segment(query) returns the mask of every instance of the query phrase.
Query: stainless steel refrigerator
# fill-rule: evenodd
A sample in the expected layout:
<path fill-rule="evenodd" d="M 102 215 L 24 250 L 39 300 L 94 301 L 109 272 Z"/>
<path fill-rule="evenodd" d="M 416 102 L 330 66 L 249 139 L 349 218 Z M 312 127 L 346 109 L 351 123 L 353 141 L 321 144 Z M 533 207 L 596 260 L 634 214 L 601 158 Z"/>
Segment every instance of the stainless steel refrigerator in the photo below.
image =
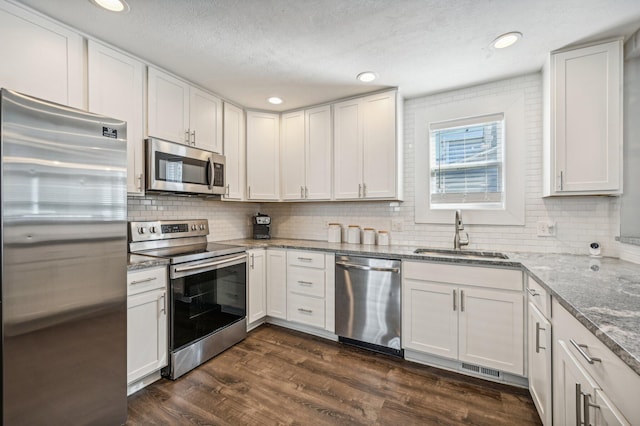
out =
<path fill-rule="evenodd" d="M 2 89 L 0 98 L 1 142 L 2 279 L 0 305 L 2 321 L 1 338 L 2 421 L 4 425 L 117 425 L 126 422 L 126 207 L 126 122 L 92 114 Z"/>

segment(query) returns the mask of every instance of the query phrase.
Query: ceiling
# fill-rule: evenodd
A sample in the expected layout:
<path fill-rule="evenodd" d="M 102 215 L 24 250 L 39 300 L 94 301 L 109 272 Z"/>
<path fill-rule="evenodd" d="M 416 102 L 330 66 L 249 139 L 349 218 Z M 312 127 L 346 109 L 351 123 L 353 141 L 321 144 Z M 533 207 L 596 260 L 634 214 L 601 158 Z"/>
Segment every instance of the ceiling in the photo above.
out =
<path fill-rule="evenodd" d="M 640 0 L 270 0 L 128 0 L 130 11 L 126 14 L 117 14 L 100 9 L 87 0 L 20 0 L 20 2 L 187 79 L 244 107 L 277 111 L 290 110 L 388 87 L 399 87 L 404 97 L 414 97 L 540 70 L 547 52 L 571 45 L 612 36 L 629 36 L 640 27 Z M 508 31 L 519 31 L 524 34 L 519 43 L 509 49 L 497 50 L 488 47 L 497 36 Z M 372 83 L 362 83 L 354 79 L 357 73 L 369 70 L 376 72 L 380 77 Z M 266 98 L 276 95 L 285 100 L 279 107 L 268 104 Z"/>

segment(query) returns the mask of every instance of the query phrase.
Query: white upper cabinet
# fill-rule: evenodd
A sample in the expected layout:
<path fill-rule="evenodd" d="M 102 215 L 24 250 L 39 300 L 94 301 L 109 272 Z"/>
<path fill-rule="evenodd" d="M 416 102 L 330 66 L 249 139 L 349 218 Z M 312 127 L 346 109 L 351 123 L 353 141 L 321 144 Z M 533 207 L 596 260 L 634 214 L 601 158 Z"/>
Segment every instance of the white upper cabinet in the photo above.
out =
<path fill-rule="evenodd" d="M 210 94 L 194 87 L 183 81 L 149 66 L 148 77 L 148 134 L 162 139 L 194 146 L 198 148 L 216 152 L 222 152 L 222 101 Z"/>
<path fill-rule="evenodd" d="M 249 111 L 247 115 L 247 200 L 279 200 L 279 133 L 280 129 L 279 120 L 279 114 Z"/>
<path fill-rule="evenodd" d="M 544 196 L 571 195 L 604 195 L 622 193 L 622 40 L 610 42 L 551 54 L 549 62 L 545 67 L 545 98 Z"/>
<path fill-rule="evenodd" d="M 331 106 L 324 106 L 308 110 L 283 114 L 281 120 L 281 149 L 282 199 L 287 200 L 327 200 L 331 198 Z"/>
<path fill-rule="evenodd" d="M 127 189 L 129 194 L 142 195 L 144 191 L 144 80 L 145 67 L 143 63 L 137 60 L 98 43 L 88 40 L 88 107 L 89 111 L 124 120 L 127 124 Z"/>
<path fill-rule="evenodd" d="M 244 200 L 245 176 L 245 119 L 243 110 L 229 103 L 224 103 L 224 152 L 226 159 L 226 170 L 225 174 L 227 187 L 225 195 L 223 197 L 224 200 Z"/>
<path fill-rule="evenodd" d="M 0 55 L 0 86 L 9 89 L 62 104 L 84 109 L 84 53 L 83 41 L 81 36 L 44 18 L 33 14 L 11 4 L 2 2 L 0 6 Z"/>
<path fill-rule="evenodd" d="M 334 104 L 334 142 L 335 146 L 334 169 L 335 180 L 334 191 L 335 199 L 400 199 L 399 160 L 399 141 L 397 137 L 397 128 L 396 91 L 391 91 Z"/>

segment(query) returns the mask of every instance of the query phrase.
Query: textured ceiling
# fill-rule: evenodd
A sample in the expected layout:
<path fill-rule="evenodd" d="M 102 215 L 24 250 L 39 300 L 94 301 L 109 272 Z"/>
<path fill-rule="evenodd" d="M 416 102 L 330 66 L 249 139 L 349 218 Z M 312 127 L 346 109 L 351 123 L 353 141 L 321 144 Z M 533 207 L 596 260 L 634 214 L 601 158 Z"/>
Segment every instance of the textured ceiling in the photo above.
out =
<path fill-rule="evenodd" d="M 540 70 L 547 52 L 570 45 L 611 36 L 628 36 L 640 26 L 640 0 L 282 0 L 128 0 L 131 12 L 121 15 L 101 10 L 87 0 L 19 0 L 24 4 L 168 70 L 245 107 L 281 111 L 328 101 L 391 86 L 399 87 L 404 97 L 412 97 Z M 500 34 L 516 30 L 525 34 L 515 47 L 499 51 L 489 48 L 490 42 Z M 377 71 L 380 79 L 366 85 L 355 80 L 356 74 L 366 70 Z M 286 102 L 276 108 L 266 102 L 266 97 L 280 95 Z"/>

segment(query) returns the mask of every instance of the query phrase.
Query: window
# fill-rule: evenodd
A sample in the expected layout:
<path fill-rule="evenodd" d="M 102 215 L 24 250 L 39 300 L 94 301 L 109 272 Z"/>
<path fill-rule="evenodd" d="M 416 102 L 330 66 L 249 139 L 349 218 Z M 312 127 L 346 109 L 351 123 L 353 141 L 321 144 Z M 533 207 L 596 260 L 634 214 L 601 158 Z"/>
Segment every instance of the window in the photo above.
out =
<path fill-rule="evenodd" d="M 504 147 L 504 114 L 493 115 L 435 123 L 431 123 L 429 135 L 430 142 L 430 199 L 432 208 L 502 208 L 504 204 Z"/>
<path fill-rule="evenodd" d="M 415 174 L 415 223 L 452 224 L 454 219 L 454 209 L 464 209 L 465 224 L 502 225 L 525 225 L 525 190 L 527 137 L 532 137 L 526 134 L 525 95 L 524 89 L 514 89 L 506 93 L 490 93 L 453 99 L 449 102 L 435 102 L 422 109 L 418 108 L 414 112 Z"/>

